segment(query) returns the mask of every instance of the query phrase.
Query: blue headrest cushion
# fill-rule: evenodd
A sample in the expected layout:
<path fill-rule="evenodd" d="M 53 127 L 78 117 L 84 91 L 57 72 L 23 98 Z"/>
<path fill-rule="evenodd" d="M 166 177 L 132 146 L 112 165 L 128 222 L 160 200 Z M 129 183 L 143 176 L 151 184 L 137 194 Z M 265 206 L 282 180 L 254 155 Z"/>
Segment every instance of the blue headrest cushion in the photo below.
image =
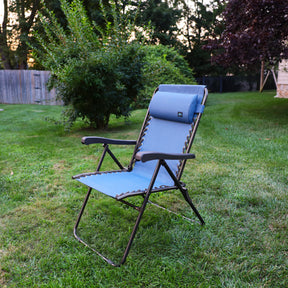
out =
<path fill-rule="evenodd" d="M 194 114 L 197 106 L 198 95 L 196 94 L 178 93 L 157 91 L 154 95 L 150 103 L 149 110 L 150 115 L 156 118 L 186 123 L 192 123 Z"/>

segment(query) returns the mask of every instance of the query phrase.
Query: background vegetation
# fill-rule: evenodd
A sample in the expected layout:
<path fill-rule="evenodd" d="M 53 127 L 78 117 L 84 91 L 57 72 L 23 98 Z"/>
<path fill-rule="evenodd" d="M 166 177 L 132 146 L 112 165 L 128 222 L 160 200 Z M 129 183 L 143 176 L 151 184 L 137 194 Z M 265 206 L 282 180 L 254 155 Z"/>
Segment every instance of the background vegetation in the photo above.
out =
<path fill-rule="evenodd" d="M 196 159 L 188 163 L 184 179 L 195 203 L 207 223 L 202 227 L 197 223 L 189 223 L 183 219 L 152 207 L 147 208 L 126 264 L 119 268 L 113 268 L 76 241 L 73 236 L 73 226 L 87 188 L 73 180 L 70 176 L 83 172 L 94 170 L 102 148 L 98 146 L 85 146 L 80 143 L 81 136 L 92 135 L 126 139 L 136 139 L 146 110 L 135 110 L 128 123 L 123 117 L 116 121 L 112 116 L 110 128 L 104 131 L 88 130 L 80 120 L 68 135 L 62 127 L 45 121 L 46 116 L 58 118 L 61 107 L 30 105 L 0 105 L 1 132 L 0 152 L 0 287 L 188 287 L 287 287 L 288 263 L 287 236 L 288 186 L 287 154 L 288 104 L 286 99 L 274 99 L 275 91 L 262 93 L 244 93 L 210 94 L 205 112 L 201 121 L 192 151 L 196 154 Z M 116 258 L 127 239 L 127 233 L 134 220 L 135 212 L 95 192 L 87 221 L 91 228 L 88 232 L 91 242 L 108 253 L 110 257 Z M 189 216 L 194 217 L 177 192 L 162 194 L 155 199 Z M 113 151 L 125 162 L 130 161 L 130 147 L 114 147 Z M 106 168 L 112 168 L 111 162 L 106 162 Z"/>
<path fill-rule="evenodd" d="M 67 30 L 63 28 L 53 12 L 48 9 L 44 10 L 49 17 L 40 14 L 42 25 L 44 29 L 43 33 L 35 33 L 36 45 L 31 45 L 35 57 L 51 74 L 50 88 L 54 86 L 57 90 L 57 95 L 69 109 L 65 112 L 68 118 L 69 127 L 79 117 L 87 120 L 92 127 L 99 128 L 104 128 L 108 126 L 110 115 L 113 114 L 117 117 L 122 116 L 128 117 L 132 107 L 140 107 L 144 105 L 145 100 L 159 84 L 176 83 L 180 84 L 193 83 L 192 71 L 184 59 L 174 49 L 161 45 L 153 46 L 145 45 L 145 39 L 149 39 L 149 35 L 145 35 L 150 29 L 144 27 L 142 32 L 138 30 L 135 23 L 125 17 L 118 14 L 114 6 L 108 10 L 102 5 L 101 10 L 106 25 L 103 29 L 92 24 L 89 20 L 84 6 L 80 0 L 75 0 L 70 3 L 65 0 L 61 0 L 61 7 L 67 20 Z"/>
<path fill-rule="evenodd" d="M 229 72 L 238 73 L 251 73 L 261 69 L 260 91 L 264 88 L 264 64 L 277 65 L 280 60 L 288 57 L 287 40 L 288 29 L 287 19 L 288 3 L 282 0 L 281 5 L 275 0 L 256 0 L 245 2 L 237 0 L 224 1 L 220 0 L 205 4 L 201 1 L 149 0 L 138 1 L 128 0 L 60 0 L 46 1 L 14 0 L 9 3 L 4 0 L 4 16 L 0 31 L 0 51 L 3 69 L 27 68 L 28 54 L 32 51 L 35 67 L 51 71 L 53 77 L 49 85 L 57 88 L 58 94 L 68 108 L 64 113 L 68 129 L 78 117 L 85 119 L 95 128 L 107 128 L 111 114 L 128 117 L 133 108 L 142 107 L 154 88 L 161 83 L 194 83 L 194 77 L 213 75 L 225 75 Z"/>
<path fill-rule="evenodd" d="M 201 77 L 207 75 L 224 75 L 228 72 L 238 74 L 243 70 L 248 73 L 255 69 L 259 70 L 261 60 L 268 64 L 277 65 L 279 59 L 287 58 L 287 17 L 288 6 L 287 1 L 269 0 L 254 0 L 250 1 L 234 0 L 215 0 L 211 1 L 193 0 L 143 0 L 139 1 L 129 0 L 82 0 L 88 19 L 102 28 L 106 26 L 101 6 L 109 10 L 114 6 L 117 15 L 136 20 L 137 27 L 143 27 L 150 24 L 152 29 L 148 43 L 155 45 L 161 44 L 166 46 L 173 47 L 188 61 L 189 65 L 194 71 L 196 77 Z M 11 0 L 13 1 L 3 0 L 4 8 L 4 16 L 0 28 L 0 52 L 3 69 L 27 69 L 29 49 L 27 45 L 27 40 L 32 41 L 31 36 L 34 32 L 43 33 L 42 25 L 39 18 L 39 12 L 45 14 L 45 6 L 54 13 L 63 28 L 67 28 L 67 20 L 60 6 L 60 0 Z M 109 19 L 113 21 L 113 17 Z"/>
<path fill-rule="evenodd" d="M 190 68 L 194 69 L 197 76 L 214 73 L 219 70 L 219 67 L 211 66 L 209 51 L 205 51 L 200 47 L 206 43 L 208 39 L 214 32 L 217 36 L 222 29 L 216 27 L 218 17 L 224 6 L 223 0 L 212 1 L 208 3 L 196 0 L 143 0 L 139 1 L 129 0 L 83 0 L 82 2 L 86 10 L 88 19 L 104 30 L 106 26 L 105 17 L 102 12 L 103 5 L 107 11 L 116 8 L 116 14 L 120 17 L 124 16 L 129 19 L 136 19 L 135 25 L 141 29 L 149 24 L 152 28 L 148 44 L 156 45 L 161 44 L 169 47 L 173 47 L 188 60 Z M 67 26 L 67 20 L 60 6 L 60 0 L 11 0 L 13 1 L 3 0 L 4 6 L 4 17 L 2 23 L 0 23 L 0 52 L 2 63 L 2 68 L 7 69 L 28 69 L 28 56 L 30 52 L 26 42 L 34 41 L 32 36 L 35 31 L 41 34 L 44 31 L 38 14 L 41 13 L 48 17 L 45 11 L 45 6 L 51 11 L 53 11 L 58 21 L 65 30 Z M 41 69 L 41 65 L 36 61 L 34 68 Z M 109 21 L 113 22 L 113 17 L 109 17 Z"/>
<path fill-rule="evenodd" d="M 288 3 L 284 1 L 266 0 L 231 0 L 228 1 L 223 14 L 223 25 L 225 28 L 220 38 L 214 38 L 210 43 L 213 53 L 213 60 L 217 63 L 223 64 L 231 69 L 236 68 L 246 71 L 259 71 L 261 62 L 263 62 L 268 66 L 276 67 L 280 60 L 288 58 L 288 48 L 286 40 L 288 35 L 288 25 L 287 21 L 288 13 Z"/>

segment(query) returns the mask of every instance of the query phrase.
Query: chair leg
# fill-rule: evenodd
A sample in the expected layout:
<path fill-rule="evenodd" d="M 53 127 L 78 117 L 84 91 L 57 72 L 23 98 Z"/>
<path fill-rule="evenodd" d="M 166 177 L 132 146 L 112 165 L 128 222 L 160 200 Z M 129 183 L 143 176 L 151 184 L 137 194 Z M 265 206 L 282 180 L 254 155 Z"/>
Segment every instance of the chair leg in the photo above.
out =
<path fill-rule="evenodd" d="M 119 266 L 125 262 L 131 247 L 133 241 L 137 231 L 139 225 L 143 214 L 149 199 L 150 193 L 145 196 L 147 197 L 145 197 L 141 207 L 137 218 L 129 240 L 122 258 Z"/>
<path fill-rule="evenodd" d="M 179 181 L 175 176 L 167 164 L 163 159 L 162 164 L 165 168 L 173 180 L 175 184 L 181 192 L 184 197 L 184 198 L 188 203 L 200 221 L 202 226 L 203 225 L 205 224 L 205 223 L 203 219 L 198 211 L 194 205 L 189 195 L 186 187 L 183 187 Z"/>
<path fill-rule="evenodd" d="M 185 187 L 181 187 L 180 192 L 181 190 L 181 192 L 184 197 L 184 198 L 188 203 L 194 212 L 197 216 L 201 223 L 202 226 L 203 224 L 204 226 L 205 222 L 195 206 L 194 205 L 188 193 L 188 191 Z"/>
<path fill-rule="evenodd" d="M 196 219 L 196 221 L 193 219 L 180 214 L 173 211 L 167 208 L 160 205 L 149 200 L 148 203 L 154 206 L 166 211 L 175 215 L 179 217 L 179 216 L 184 219 L 191 222 L 198 222 Z M 203 224 L 201 223 L 200 223 L 201 225 Z"/>
<path fill-rule="evenodd" d="M 146 193 L 142 204 L 140 208 L 138 209 L 139 213 L 135 223 L 127 245 L 122 258 L 120 262 L 118 264 L 113 262 L 113 261 L 106 257 L 98 251 L 96 250 L 88 244 L 77 235 L 77 229 L 81 220 L 81 218 L 83 214 L 89 199 L 92 189 L 91 187 L 89 188 L 84 201 L 76 222 L 75 226 L 74 227 L 74 235 L 77 240 L 93 251 L 104 260 L 111 265 L 115 267 L 119 267 L 121 265 L 125 262 L 131 247 L 138 228 L 140 222 L 147 204 L 154 184 L 158 173 L 160 168 L 160 163 L 158 163 Z"/>
<path fill-rule="evenodd" d="M 77 229 L 80 222 L 81 218 L 83 214 L 88 201 L 91 193 L 92 189 L 90 186 L 89 188 L 84 201 L 82 207 L 80 211 L 75 225 L 74 228 L 73 232 L 76 239 L 80 241 L 78 242 L 82 242 L 80 238 L 77 234 Z M 85 244 L 84 242 L 83 244 Z"/>
<path fill-rule="evenodd" d="M 120 263 L 121 264 L 123 264 L 125 262 L 129 252 L 136 233 L 138 227 L 143 214 L 147 204 L 149 200 L 150 195 L 156 179 L 162 163 L 161 161 L 158 161 L 157 165 L 154 171 L 153 175 L 146 193 L 141 207 L 135 224 L 129 240 L 122 259 Z"/>
<path fill-rule="evenodd" d="M 90 249 L 103 259 L 108 263 L 113 266 L 118 267 L 116 266 L 120 266 L 120 264 L 116 264 L 112 261 L 103 255 L 98 251 L 96 250 L 87 243 L 77 234 L 77 230 L 81 220 L 83 214 L 89 199 L 92 189 L 90 186 L 89 188 L 84 201 L 81 209 L 78 216 L 74 229 L 73 234 L 74 232 L 74 237 L 81 243 Z"/>
<path fill-rule="evenodd" d="M 113 262 L 113 261 L 106 257 L 98 251 L 96 250 L 88 244 L 77 235 L 77 229 L 81 220 L 81 218 L 83 214 L 90 196 L 92 189 L 90 186 L 77 219 L 76 223 L 74 227 L 74 235 L 77 240 L 93 251 L 104 260 L 111 265 L 115 267 L 119 267 L 121 265 L 125 262 L 128 255 L 137 231 L 139 225 L 150 196 L 153 187 L 157 176 L 161 165 L 159 160 L 157 167 L 156 165 L 156 167 L 152 178 L 146 193 L 142 204 L 139 210 L 137 209 L 139 212 L 138 216 L 135 223 L 127 245 L 122 258 L 120 262 L 118 264 Z"/>
<path fill-rule="evenodd" d="M 77 234 L 77 230 L 80 222 L 91 193 L 92 189 L 93 188 L 89 188 L 84 201 L 80 212 L 77 219 L 76 223 L 74 227 L 74 235 L 76 239 L 94 252 L 104 260 L 111 265 L 115 267 L 119 267 L 121 265 L 125 262 L 131 247 L 139 225 L 141 219 L 148 201 L 149 197 L 149 195 L 147 194 L 139 210 L 139 213 L 134 226 L 127 245 L 122 258 L 120 262 L 118 263 L 113 262 L 112 260 L 108 258 L 98 251 L 92 247 L 81 238 Z"/>

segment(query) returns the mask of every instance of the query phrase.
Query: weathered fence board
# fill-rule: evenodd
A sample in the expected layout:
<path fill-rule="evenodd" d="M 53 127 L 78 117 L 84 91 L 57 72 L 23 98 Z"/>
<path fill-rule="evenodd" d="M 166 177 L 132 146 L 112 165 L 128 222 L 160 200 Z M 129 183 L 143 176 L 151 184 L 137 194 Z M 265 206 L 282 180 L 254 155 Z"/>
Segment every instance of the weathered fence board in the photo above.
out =
<path fill-rule="evenodd" d="M 55 89 L 48 91 L 46 84 L 50 76 L 50 71 L 26 70 L 0 70 L 0 103 L 7 104 L 31 104 L 54 105 L 60 105 L 63 103 L 56 99 L 57 94 Z"/>

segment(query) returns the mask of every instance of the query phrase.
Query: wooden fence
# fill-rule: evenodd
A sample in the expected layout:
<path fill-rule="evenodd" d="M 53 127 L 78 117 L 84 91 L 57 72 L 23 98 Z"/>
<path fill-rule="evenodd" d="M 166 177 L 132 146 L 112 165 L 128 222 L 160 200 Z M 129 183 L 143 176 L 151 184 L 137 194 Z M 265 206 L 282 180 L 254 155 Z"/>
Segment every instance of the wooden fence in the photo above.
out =
<path fill-rule="evenodd" d="M 55 89 L 48 91 L 46 84 L 50 76 L 50 71 L 24 70 L 0 70 L 0 103 L 5 104 L 31 104 L 54 105 L 61 105 L 62 101 L 56 100 L 56 93 Z"/>

